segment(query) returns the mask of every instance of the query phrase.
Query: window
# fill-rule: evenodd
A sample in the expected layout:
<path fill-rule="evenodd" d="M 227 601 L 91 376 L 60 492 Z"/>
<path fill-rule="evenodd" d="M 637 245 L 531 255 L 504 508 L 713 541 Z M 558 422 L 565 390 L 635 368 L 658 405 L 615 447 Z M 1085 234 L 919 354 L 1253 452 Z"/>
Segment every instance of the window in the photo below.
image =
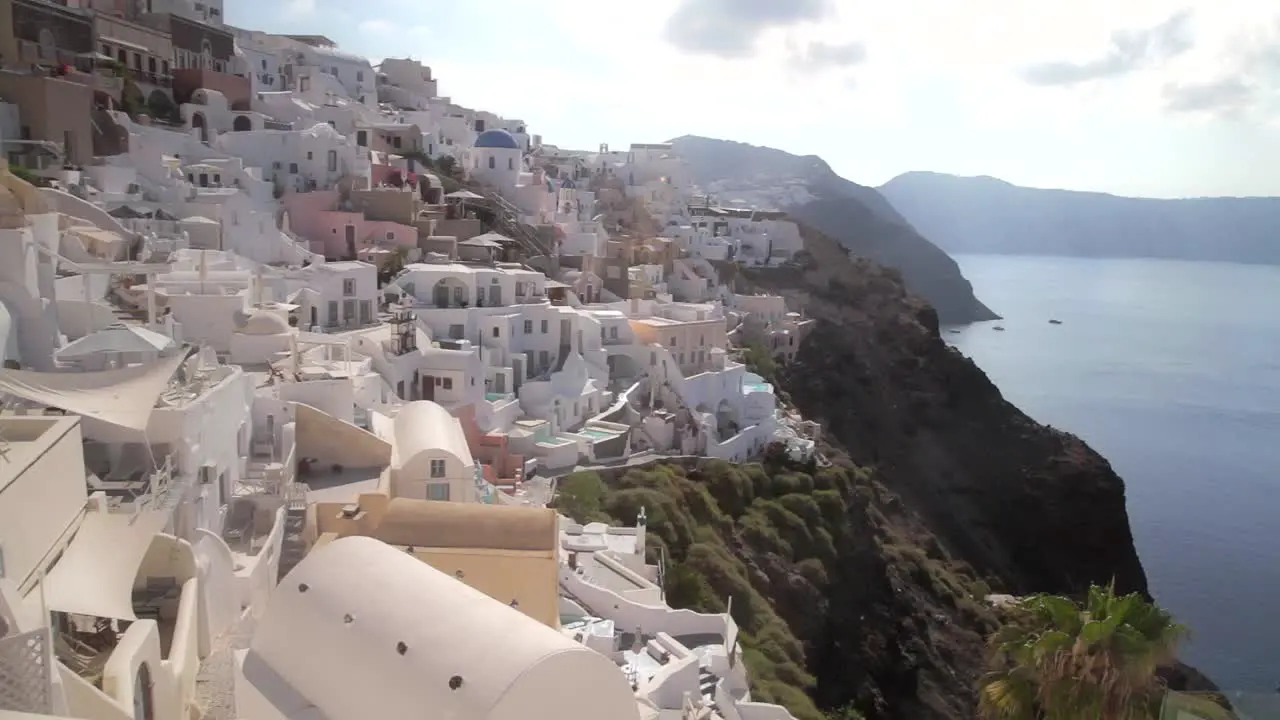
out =
<path fill-rule="evenodd" d="M 533 330 L 533 324 L 532 320 L 524 320 L 524 334 L 532 334 Z"/>
<path fill-rule="evenodd" d="M 488 169 L 495 169 L 496 165 L 496 160 L 492 155 L 488 159 Z"/>
<path fill-rule="evenodd" d="M 540 323 L 540 329 L 542 334 L 548 333 L 548 321 L 544 318 Z"/>
<path fill-rule="evenodd" d="M 676 336 L 671 336 L 669 347 L 675 347 L 677 344 L 677 340 Z"/>
<path fill-rule="evenodd" d="M 338 324 L 338 301 L 328 301 L 328 316 L 331 324 Z"/>
<path fill-rule="evenodd" d="M 356 73 L 356 78 L 357 82 L 363 82 L 363 72 L 358 70 Z"/>
<path fill-rule="evenodd" d="M 452 378 L 444 377 L 446 378 L 442 378 L 442 388 L 446 390 L 453 390 L 453 382 Z"/>
<path fill-rule="evenodd" d="M 157 61 L 155 57 L 148 57 L 148 72 L 154 75 L 157 71 Z"/>
<path fill-rule="evenodd" d="M 394 148 L 398 149 L 402 147 L 402 138 L 399 136 L 393 136 L 391 139 Z"/>
<path fill-rule="evenodd" d="M 549 367 L 549 352 L 544 350 L 545 351 L 539 351 L 539 367 L 544 368 Z"/>
<path fill-rule="evenodd" d="M 430 462 L 430 477 L 435 478 L 442 478 L 446 476 L 446 463 L 444 459 L 432 459 Z"/>
<path fill-rule="evenodd" d="M 328 172 L 336 172 L 338 168 L 338 159 L 336 150 L 328 150 Z"/>
<path fill-rule="evenodd" d="M 311 160 L 313 159 L 313 155 L 312 151 L 307 151 L 306 156 L 307 160 Z"/>
<path fill-rule="evenodd" d="M 509 157 L 508 162 L 508 169 L 510 170 L 514 170 L 514 159 Z"/>
<path fill-rule="evenodd" d="M 298 174 L 298 167 L 297 163 L 289 163 L 289 174 Z"/>
<path fill-rule="evenodd" d="M 386 234 L 386 240 L 389 241 L 394 241 L 395 239 L 395 235 L 394 231 L 387 231 Z"/>
<path fill-rule="evenodd" d="M 356 293 L 356 279 L 343 279 L 343 292 L 344 296 L 354 296 Z"/>
<path fill-rule="evenodd" d="M 615 326 L 609 328 L 609 335 L 610 339 L 618 339 L 618 328 Z"/>
<path fill-rule="evenodd" d="M 111 51 L 111 47 L 104 43 L 101 47 L 101 53 L 105 56 L 111 56 L 112 52 Z"/>
<path fill-rule="evenodd" d="M 500 328 L 496 326 L 492 328 L 492 337 L 496 338 L 500 337 Z"/>
<path fill-rule="evenodd" d="M 429 483 L 427 486 L 427 500 L 438 501 L 450 501 L 450 486 L 446 483 Z M 437 462 L 443 463 L 443 461 L 432 460 L 433 471 Z"/>

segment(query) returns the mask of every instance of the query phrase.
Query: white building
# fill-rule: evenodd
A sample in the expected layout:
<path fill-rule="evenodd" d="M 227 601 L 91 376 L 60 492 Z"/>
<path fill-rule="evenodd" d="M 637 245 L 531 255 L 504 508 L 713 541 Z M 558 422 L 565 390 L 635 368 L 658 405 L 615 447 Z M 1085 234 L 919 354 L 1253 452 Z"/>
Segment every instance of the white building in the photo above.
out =
<path fill-rule="evenodd" d="M 505 196 L 512 197 L 518 185 L 521 173 L 524 172 L 523 151 L 517 140 L 509 132 L 500 129 L 482 132 L 476 138 L 467 158 L 467 174 L 479 181 L 492 186 Z"/>
<path fill-rule="evenodd" d="M 640 720 L 635 698 L 615 664 L 609 659 L 400 550 L 367 537 L 347 537 L 316 549 L 283 580 L 281 589 L 258 626 L 248 650 L 238 654 L 236 684 L 237 716 L 257 720 L 293 718 L 299 706 L 311 707 L 331 720 L 359 720 L 370 717 L 410 717 L 428 707 L 445 716 L 491 720 Z M 424 622 L 425 617 L 449 618 L 449 622 Z"/>

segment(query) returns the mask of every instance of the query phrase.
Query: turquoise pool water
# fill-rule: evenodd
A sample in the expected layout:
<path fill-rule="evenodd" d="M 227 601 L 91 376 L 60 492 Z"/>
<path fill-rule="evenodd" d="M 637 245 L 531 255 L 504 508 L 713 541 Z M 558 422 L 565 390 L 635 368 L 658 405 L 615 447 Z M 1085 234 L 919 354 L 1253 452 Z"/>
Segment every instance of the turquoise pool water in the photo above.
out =
<path fill-rule="evenodd" d="M 768 383 L 764 382 L 763 378 L 757 374 L 749 372 L 745 372 L 743 378 L 743 388 L 744 392 L 772 392 L 772 386 Z"/>
<path fill-rule="evenodd" d="M 615 437 L 619 434 L 611 432 L 594 429 L 583 429 L 578 434 L 597 440 L 606 439 Z"/>
<path fill-rule="evenodd" d="M 488 401 L 492 402 L 496 402 L 501 401 L 506 398 L 506 394 L 496 393 L 486 393 L 484 398 Z"/>

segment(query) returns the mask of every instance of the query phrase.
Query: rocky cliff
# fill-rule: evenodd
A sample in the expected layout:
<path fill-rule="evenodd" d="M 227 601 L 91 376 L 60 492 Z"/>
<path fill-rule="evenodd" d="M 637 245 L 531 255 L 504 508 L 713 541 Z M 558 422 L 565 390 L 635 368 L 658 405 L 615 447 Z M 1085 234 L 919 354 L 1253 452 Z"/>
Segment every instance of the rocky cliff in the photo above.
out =
<path fill-rule="evenodd" d="M 1128 524 L 1123 483 L 1103 458 L 1072 435 L 1038 424 L 1007 402 L 979 368 L 941 340 L 936 311 L 906 291 L 898 273 L 863 260 L 850 260 L 837 242 L 806 228 L 806 245 L 813 259 L 807 268 L 739 272 L 734 281 L 742 287 L 783 293 L 819 323 L 793 363 L 776 371 L 780 386 L 804 416 L 822 423 L 838 453 L 869 472 L 866 509 L 852 512 L 849 522 L 860 528 L 843 547 L 823 594 L 828 612 L 817 620 L 800 608 L 782 616 L 797 619 L 810 649 L 814 699 L 827 710 L 852 704 L 869 718 L 972 718 L 976 682 L 982 670 L 984 638 L 993 620 L 979 601 L 987 592 L 1076 594 L 1093 584 L 1114 581 L 1120 591 L 1146 591 L 1147 585 Z M 785 585 L 774 588 L 780 608 L 795 603 Z"/>
<path fill-rule="evenodd" d="M 673 141 L 676 150 L 689 164 L 696 181 L 723 202 L 780 208 L 830 236 L 851 252 L 900 271 L 909 288 L 932 303 L 944 323 L 963 323 L 993 319 L 997 316 L 976 298 L 971 286 L 954 260 L 914 229 L 874 188 L 862 186 L 838 176 L 825 161 L 815 156 L 798 156 L 775 149 L 688 135 Z"/>

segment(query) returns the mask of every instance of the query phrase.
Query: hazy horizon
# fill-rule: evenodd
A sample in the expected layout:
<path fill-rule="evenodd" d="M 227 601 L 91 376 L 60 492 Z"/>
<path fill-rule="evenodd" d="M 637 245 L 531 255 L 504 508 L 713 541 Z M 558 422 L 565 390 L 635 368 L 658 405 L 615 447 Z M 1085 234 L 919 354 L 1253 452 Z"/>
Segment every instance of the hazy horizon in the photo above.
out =
<path fill-rule="evenodd" d="M 586 0 L 493 0 L 433 6 L 414 0 L 369 0 L 356 6 L 336 0 L 226 1 L 225 19 L 233 25 L 273 32 L 323 34 L 375 63 L 384 57 L 414 57 L 434 68 L 442 94 L 464 105 L 523 119 L 550 144 L 581 148 L 655 141 L 687 134 L 724 138 L 822 157 L 844 178 L 875 187 L 907 171 L 924 169 L 963 176 L 993 176 L 1021 186 L 1102 192 L 1137 197 L 1280 196 L 1280 175 L 1268 169 L 1280 163 L 1280 52 L 1280 11 L 1253 0 L 1140 0 L 1118 5 L 1097 0 L 1047 0 L 1032 7 L 1007 0 L 978 0 L 945 8 L 925 0 L 886 3 L 798 0 L 788 5 L 759 0 L 655 0 L 640 7 Z"/>

